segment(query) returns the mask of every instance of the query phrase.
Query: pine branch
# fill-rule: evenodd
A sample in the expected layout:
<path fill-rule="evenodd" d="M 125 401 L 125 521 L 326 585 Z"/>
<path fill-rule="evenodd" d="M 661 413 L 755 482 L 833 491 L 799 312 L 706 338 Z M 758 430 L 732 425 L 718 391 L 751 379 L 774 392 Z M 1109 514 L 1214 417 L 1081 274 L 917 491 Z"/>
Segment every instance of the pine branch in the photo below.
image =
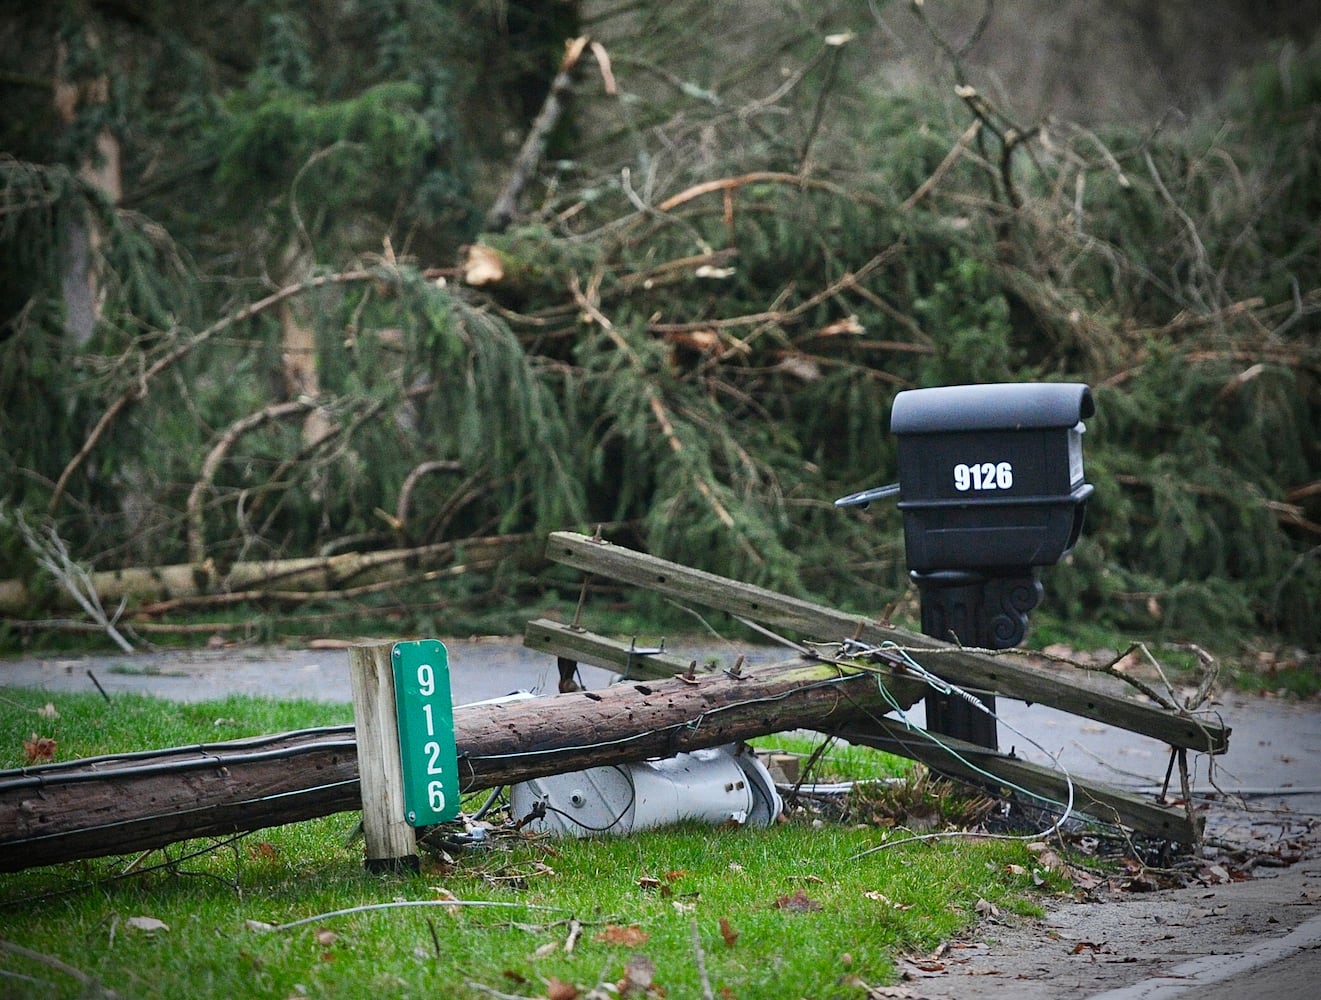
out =
<path fill-rule="evenodd" d="M 166 353 L 141 374 L 133 386 L 123 392 L 105 411 L 79 450 L 66 465 L 55 486 L 47 508 L 48 515 L 53 516 L 58 510 L 71 478 L 87 459 L 116 418 L 132 404 L 147 397 L 150 382 L 158 375 L 219 334 L 295 296 L 329 285 L 339 285 L 373 280 L 379 277 L 376 271 L 356 270 L 316 277 L 281 289 L 223 318 Z"/>

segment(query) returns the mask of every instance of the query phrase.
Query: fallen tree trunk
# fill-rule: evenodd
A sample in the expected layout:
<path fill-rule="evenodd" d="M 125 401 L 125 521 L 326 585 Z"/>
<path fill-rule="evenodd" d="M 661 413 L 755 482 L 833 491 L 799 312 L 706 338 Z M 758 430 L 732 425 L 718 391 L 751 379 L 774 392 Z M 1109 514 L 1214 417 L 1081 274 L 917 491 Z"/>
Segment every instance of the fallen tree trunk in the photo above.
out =
<path fill-rule="evenodd" d="M 361 808 L 356 740 L 351 726 L 196 747 L 113 756 L 0 773 L 0 871 L 12 871 L 70 860 L 140 851 L 191 838 L 227 835 Z M 800 727 L 829 731 L 882 715 L 891 709 L 878 685 L 878 676 L 901 705 L 912 705 L 922 692 L 914 682 L 832 664 L 796 660 L 728 676 L 720 674 L 618 684 L 609 688 L 500 704 L 459 707 L 454 714 L 460 785 L 467 792 L 608 763 L 623 763 L 703 748 Z"/>
<path fill-rule="evenodd" d="M 406 578 L 420 570 L 451 562 L 461 551 L 466 557 L 513 550 L 531 540 L 531 535 L 504 535 L 439 543 L 414 548 L 342 553 L 335 556 L 240 562 L 221 568 L 211 561 L 155 567 L 135 567 L 91 573 L 91 582 L 103 606 L 111 607 L 123 600 L 129 604 L 127 614 L 132 615 L 139 604 L 167 602 L 235 592 L 331 592 L 350 586 Z M 45 609 L 24 580 L 0 580 L 0 614 L 20 615 Z M 68 595 L 60 590 L 51 592 L 48 599 L 61 608 L 73 607 Z"/>

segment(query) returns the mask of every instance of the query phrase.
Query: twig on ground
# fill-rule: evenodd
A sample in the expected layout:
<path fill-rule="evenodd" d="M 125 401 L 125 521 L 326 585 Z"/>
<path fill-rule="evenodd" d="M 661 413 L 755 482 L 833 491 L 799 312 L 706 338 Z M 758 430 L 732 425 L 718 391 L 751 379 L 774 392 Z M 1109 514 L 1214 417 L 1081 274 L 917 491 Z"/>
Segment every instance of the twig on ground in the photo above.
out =
<path fill-rule="evenodd" d="M 434 900 L 405 900 L 375 904 L 367 904 L 323 913 L 283 924 L 260 927 L 261 930 L 269 932 L 281 932 L 332 918 L 366 912 L 405 908 L 428 907 L 518 908 L 551 911 L 555 911 L 561 908 L 529 903 L 480 900 L 438 899 Z"/>
<path fill-rule="evenodd" d="M 120 995 L 100 983 L 97 979 L 57 958 L 13 943 L 0 937 L 0 950 L 41 964 L 71 977 L 83 985 L 87 991 L 94 991 L 103 997 L 116 998 Z"/>
<path fill-rule="evenodd" d="M 695 959 L 702 987 L 702 993 L 704 1000 L 714 1000 L 714 995 L 706 967 L 704 951 L 702 946 L 697 922 L 694 918 L 691 922 L 691 930 Z"/>

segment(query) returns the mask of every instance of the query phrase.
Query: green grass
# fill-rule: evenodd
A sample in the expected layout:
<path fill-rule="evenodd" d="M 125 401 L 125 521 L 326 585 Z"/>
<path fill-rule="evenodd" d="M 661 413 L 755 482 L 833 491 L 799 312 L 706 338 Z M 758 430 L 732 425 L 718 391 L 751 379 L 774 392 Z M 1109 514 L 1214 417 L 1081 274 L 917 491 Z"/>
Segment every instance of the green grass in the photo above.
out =
<path fill-rule="evenodd" d="M 1021 843 L 960 840 L 909 844 L 850 860 L 888 835 L 881 829 L 792 820 L 764 830 L 686 826 L 613 838 L 547 841 L 498 832 L 486 847 L 425 854 L 421 875 L 381 877 L 363 871 L 361 841 L 348 841 L 357 815 L 347 814 L 258 832 L 224 845 L 192 841 L 134 859 L 96 859 L 0 876 L 0 939 L 64 962 L 125 997 L 447 996 L 547 996 L 550 978 L 584 990 L 621 979 L 632 956 L 645 955 L 669 998 L 702 996 L 693 928 L 717 997 L 863 997 L 864 991 L 849 976 L 873 985 L 893 980 L 897 954 L 927 951 L 975 921 L 979 899 L 1010 912 L 1038 913 L 1044 889 L 1033 886 L 1031 858 Z M 109 751 L 180 745 L 346 721 L 347 707 L 241 698 L 189 706 L 142 697 L 102 698 L 7 690 L 0 702 L 0 764 L 22 763 L 22 742 L 33 732 L 57 740 L 57 760 Z M 17 998 L 73 997 L 95 993 L 64 970 L 0 947 L 0 994 Z M 446 895 L 495 907 L 399 908 L 322 918 L 289 930 L 256 930 L 250 921 L 276 925 L 361 905 L 440 899 Z M 866 752 L 849 748 L 831 761 L 832 771 L 886 772 L 888 762 L 864 768 Z M 132 925 L 132 917 L 153 917 L 169 927 L 151 934 Z M 633 940 L 610 941 L 610 926 L 638 929 Z M 571 953 L 566 947 L 574 919 L 583 927 Z M 796 751 L 812 748 L 778 736 L 772 742 Z M 37 714 L 50 701 L 59 718 Z"/>

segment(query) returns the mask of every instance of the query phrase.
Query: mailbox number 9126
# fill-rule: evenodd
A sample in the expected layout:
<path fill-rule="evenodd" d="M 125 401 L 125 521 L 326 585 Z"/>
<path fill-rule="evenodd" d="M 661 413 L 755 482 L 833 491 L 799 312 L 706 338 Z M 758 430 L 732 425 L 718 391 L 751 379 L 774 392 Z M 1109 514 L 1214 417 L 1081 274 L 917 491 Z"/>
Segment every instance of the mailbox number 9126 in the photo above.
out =
<path fill-rule="evenodd" d="M 1012 487 L 1014 480 L 1012 464 L 1008 462 L 987 463 L 957 464 L 953 467 L 953 480 L 955 488 L 958 492 L 1004 490 Z"/>

